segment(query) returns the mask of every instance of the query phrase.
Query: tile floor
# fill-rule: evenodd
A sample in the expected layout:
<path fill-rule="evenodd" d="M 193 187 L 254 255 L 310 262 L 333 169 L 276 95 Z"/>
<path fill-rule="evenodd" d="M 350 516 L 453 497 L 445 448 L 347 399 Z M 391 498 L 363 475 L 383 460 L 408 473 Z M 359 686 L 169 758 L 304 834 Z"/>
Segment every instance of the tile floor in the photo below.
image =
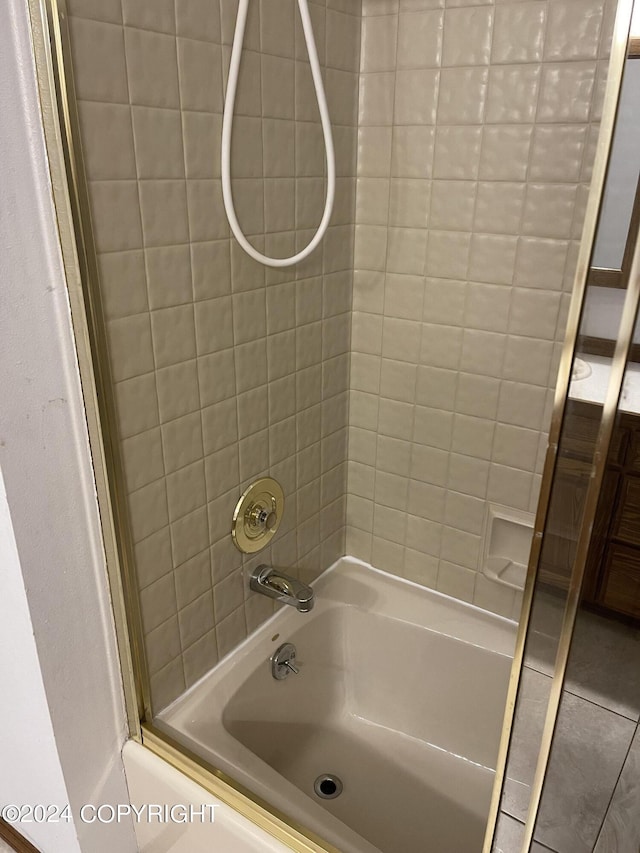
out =
<path fill-rule="evenodd" d="M 586 611 L 579 612 L 558 723 L 532 849 L 533 853 L 640 853 L 640 631 Z M 499 853 L 518 853 L 551 683 L 551 676 L 563 601 L 542 591 L 536 601 L 521 700 L 519 704 L 495 850 Z"/>

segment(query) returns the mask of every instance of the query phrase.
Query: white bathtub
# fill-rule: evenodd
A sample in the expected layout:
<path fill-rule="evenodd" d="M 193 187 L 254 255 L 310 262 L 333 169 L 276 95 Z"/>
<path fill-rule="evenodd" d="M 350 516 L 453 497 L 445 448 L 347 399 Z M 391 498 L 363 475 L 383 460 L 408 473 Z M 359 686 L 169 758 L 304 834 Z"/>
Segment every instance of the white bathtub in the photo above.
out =
<path fill-rule="evenodd" d="M 157 725 L 266 800 L 347 853 L 480 853 L 488 809 L 515 636 L 515 623 L 385 573 L 350 558 L 342 558 L 315 583 L 316 606 L 306 615 L 286 606 L 159 716 Z M 283 642 L 295 643 L 300 673 L 279 682 L 272 677 L 269 656 Z M 314 794 L 314 780 L 324 772 L 338 775 L 345 788 L 337 799 L 323 801 Z"/>

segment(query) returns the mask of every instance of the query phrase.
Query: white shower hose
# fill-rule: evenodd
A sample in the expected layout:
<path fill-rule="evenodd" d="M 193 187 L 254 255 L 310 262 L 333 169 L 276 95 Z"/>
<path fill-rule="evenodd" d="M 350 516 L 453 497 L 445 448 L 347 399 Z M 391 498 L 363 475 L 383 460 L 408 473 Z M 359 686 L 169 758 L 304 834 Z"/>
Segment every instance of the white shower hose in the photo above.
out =
<path fill-rule="evenodd" d="M 236 216 L 231 185 L 231 144 L 236 93 L 247 17 L 249 0 L 239 0 L 239 4 L 236 22 L 223 115 L 221 164 L 223 199 L 230 226 L 236 239 L 247 254 L 257 261 L 271 267 L 287 267 L 302 261 L 316 248 L 322 239 L 329 223 L 335 197 L 335 158 L 330 121 L 307 0 L 297 0 L 299 8 L 324 136 L 327 173 L 327 188 L 324 212 L 316 234 L 304 249 L 289 258 L 272 258 L 260 253 L 247 241 Z"/>

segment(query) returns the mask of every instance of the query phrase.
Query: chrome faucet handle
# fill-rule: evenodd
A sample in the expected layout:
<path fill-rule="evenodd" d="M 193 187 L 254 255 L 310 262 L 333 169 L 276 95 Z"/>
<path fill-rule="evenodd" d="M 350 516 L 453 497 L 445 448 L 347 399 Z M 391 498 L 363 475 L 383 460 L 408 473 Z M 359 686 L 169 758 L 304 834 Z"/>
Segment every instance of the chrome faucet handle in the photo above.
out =
<path fill-rule="evenodd" d="M 246 514 L 247 521 L 251 529 L 268 531 L 272 530 L 278 521 L 276 501 L 272 495 L 270 509 L 259 502 L 250 505 Z"/>
<path fill-rule="evenodd" d="M 273 653 L 270 659 L 271 663 L 271 670 L 273 678 L 277 680 L 283 680 L 288 677 L 291 673 L 299 674 L 299 670 L 294 664 L 296 657 L 296 647 L 291 643 L 284 643 Z"/>

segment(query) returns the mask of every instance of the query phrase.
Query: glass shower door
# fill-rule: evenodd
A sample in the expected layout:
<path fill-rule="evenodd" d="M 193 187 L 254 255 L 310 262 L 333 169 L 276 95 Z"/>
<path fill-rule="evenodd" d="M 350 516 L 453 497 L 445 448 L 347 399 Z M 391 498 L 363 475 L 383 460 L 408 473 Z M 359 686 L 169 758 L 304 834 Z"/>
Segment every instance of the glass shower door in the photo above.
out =
<path fill-rule="evenodd" d="M 640 291 L 638 160 L 635 152 L 640 150 L 638 63 L 631 38 L 627 56 L 614 139 L 593 253 L 583 271 L 584 293 L 574 292 L 575 348 L 569 333 L 561 368 L 551 440 L 531 560 L 518 650 L 512 680 L 513 723 L 502 785 L 494 791 L 494 808 L 499 813 L 495 838 L 486 838 L 485 849 L 504 853 L 552 851 L 556 853 L 636 853 L 640 844 L 640 762 L 636 730 L 640 713 L 640 560 L 636 559 L 636 540 L 640 541 L 640 514 L 633 503 L 640 480 L 636 473 L 640 405 L 636 391 L 638 371 L 637 314 Z M 604 268 L 598 263 L 605 237 L 611 250 L 616 227 L 620 258 Z M 631 204 L 605 205 L 617 182 L 631 197 Z"/>

